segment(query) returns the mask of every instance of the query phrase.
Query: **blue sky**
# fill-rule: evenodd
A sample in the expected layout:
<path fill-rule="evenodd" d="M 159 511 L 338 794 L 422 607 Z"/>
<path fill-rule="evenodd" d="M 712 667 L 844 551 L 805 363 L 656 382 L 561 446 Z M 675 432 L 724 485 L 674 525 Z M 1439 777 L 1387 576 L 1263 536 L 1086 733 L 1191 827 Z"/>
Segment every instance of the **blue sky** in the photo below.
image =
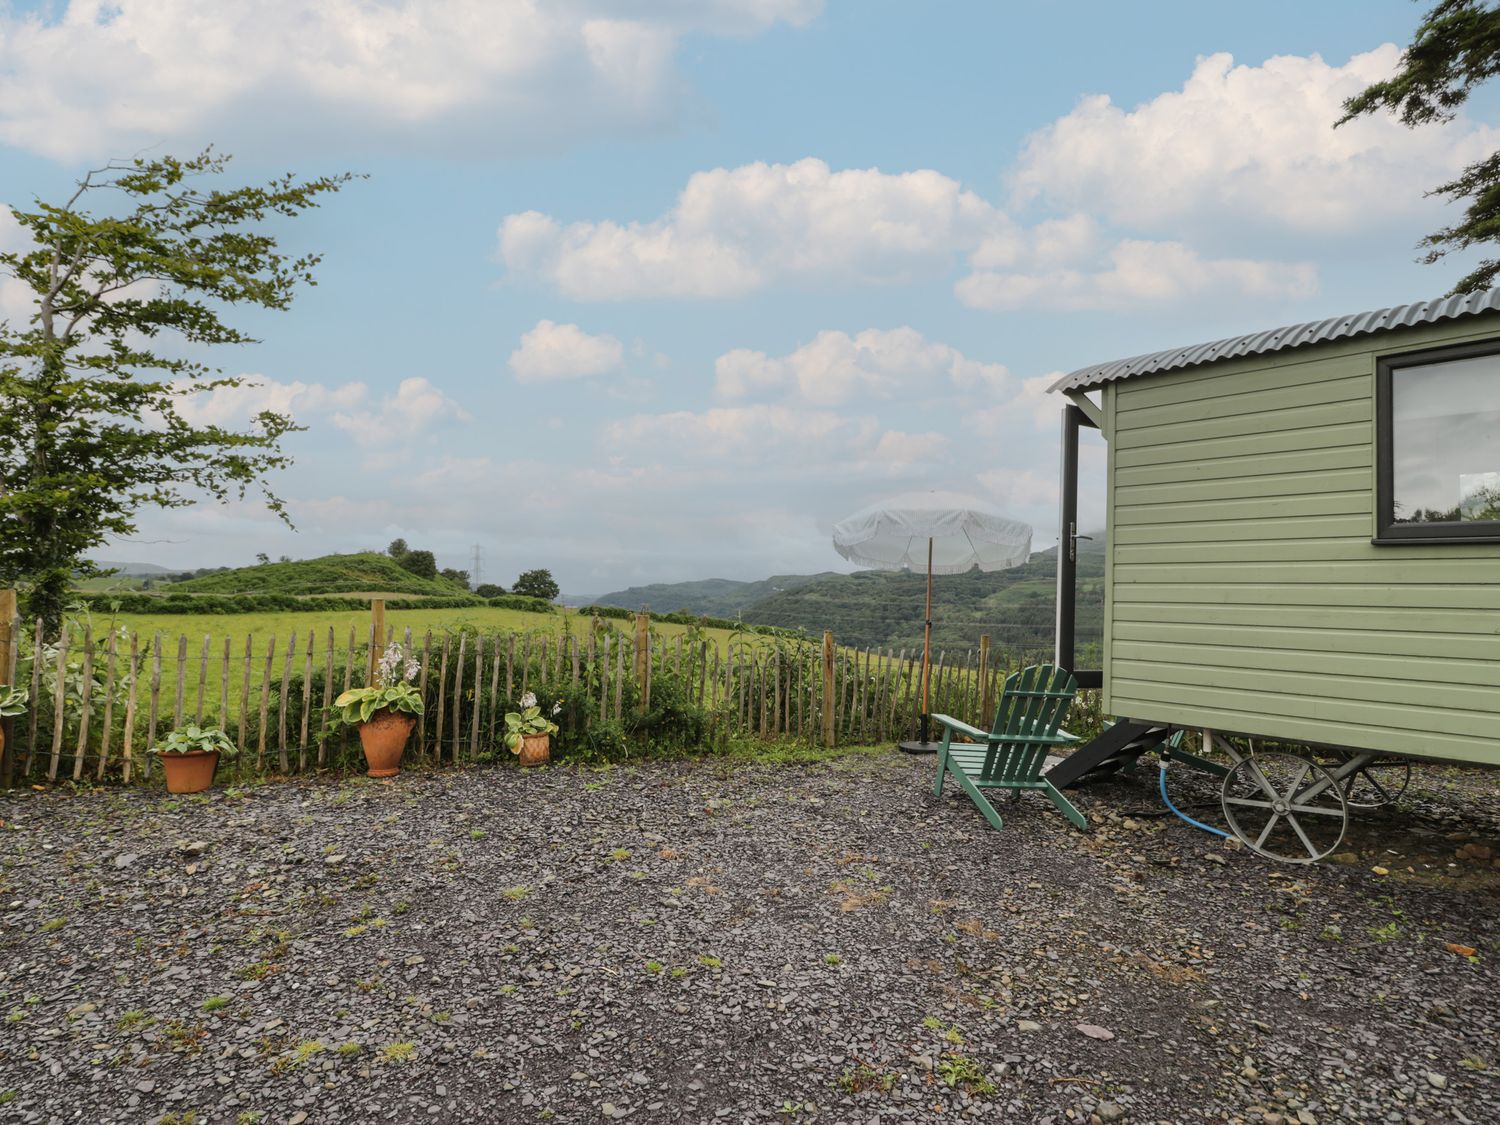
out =
<path fill-rule="evenodd" d="M 232 5 L 126 1 L 0 7 L 0 199 L 58 198 L 81 168 L 140 151 L 185 153 L 210 142 L 234 155 L 233 179 L 354 169 L 370 175 L 283 231 L 286 246 L 325 252 L 319 283 L 290 312 L 239 317 L 264 343 L 218 356 L 227 371 L 255 375 L 255 390 L 190 400 L 188 415 L 231 422 L 266 404 L 288 409 L 309 429 L 288 442 L 297 464 L 276 479 L 299 530 L 284 530 L 252 503 L 144 515 L 139 536 L 101 555 L 189 567 L 380 546 L 398 534 L 458 566 L 481 544 L 485 579 L 508 584 L 522 568 L 550 566 L 568 592 L 595 593 L 637 582 L 839 569 L 826 532 L 843 515 L 884 495 L 928 486 L 974 492 L 1036 525 L 1038 547 L 1055 542 L 1056 404 L 1041 393 L 1053 374 L 1117 356 L 1443 293 L 1463 265 L 1417 266 L 1412 246 L 1445 215 L 1422 191 L 1497 143 L 1488 97 L 1450 127 L 1411 132 L 1382 119 L 1331 130 L 1340 100 L 1392 69 L 1423 9 L 1404 0 L 1303 3 L 896 3 L 885 0 L 450 0 L 446 3 L 280 0 Z M 0 285 L 0 316 L 25 317 L 24 295 Z M 1097 447 L 1086 480 L 1099 486 Z"/>

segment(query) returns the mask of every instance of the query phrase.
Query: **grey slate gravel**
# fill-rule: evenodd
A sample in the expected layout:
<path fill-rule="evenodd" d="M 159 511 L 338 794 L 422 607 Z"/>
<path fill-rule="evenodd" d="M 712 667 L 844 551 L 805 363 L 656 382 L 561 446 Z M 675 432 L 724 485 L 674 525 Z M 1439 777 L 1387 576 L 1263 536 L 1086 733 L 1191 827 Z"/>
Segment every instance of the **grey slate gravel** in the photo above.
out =
<path fill-rule="evenodd" d="M 483 769 L 368 779 L 308 779 L 178 800 L 151 789 L 0 797 L 0 1122 L 204 1122 L 886 1122 L 952 1120 L 1035 1122 L 1500 1122 L 1500 1015 L 1495 930 L 1500 873 L 1487 864 L 1446 867 L 1454 836 L 1494 844 L 1493 780 L 1475 772 L 1433 771 L 1407 813 L 1375 813 L 1350 846 L 1354 861 L 1307 870 L 1274 866 L 1155 813 L 1145 775 L 1081 794 L 1096 831 L 1077 834 L 1040 799 L 1000 804 L 1007 828 L 994 833 L 962 796 L 929 797 L 931 761 L 888 754 L 799 767 L 666 763 L 609 771 Z M 1479 948 L 1474 961 L 1445 950 L 1448 942 Z"/>

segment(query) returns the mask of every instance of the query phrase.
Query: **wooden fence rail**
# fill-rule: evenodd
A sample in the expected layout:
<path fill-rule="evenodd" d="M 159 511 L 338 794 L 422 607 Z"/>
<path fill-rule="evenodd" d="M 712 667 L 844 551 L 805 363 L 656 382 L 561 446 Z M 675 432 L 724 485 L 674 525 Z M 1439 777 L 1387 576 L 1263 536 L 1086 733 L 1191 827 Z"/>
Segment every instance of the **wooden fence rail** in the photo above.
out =
<path fill-rule="evenodd" d="M 10 721 L 0 766 L 0 786 L 73 778 L 136 780 L 152 776 L 151 748 L 173 728 L 192 722 L 221 726 L 242 750 L 237 762 L 221 764 L 220 780 L 355 765 L 360 759 L 357 737 L 333 722 L 332 702 L 342 690 L 368 682 L 385 646 L 398 642 L 418 665 L 414 681 L 426 704 L 407 754 L 433 764 L 483 761 L 502 753 L 503 718 L 530 691 L 561 726 L 556 745 L 560 758 L 619 757 L 644 744 L 710 749 L 737 738 L 794 739 L 825 745 L 894 742 L 916 736 L 919 703 L 921 651 L 840 648 L 830 632 L 819 641 L 737 634 L 726 644 L 695 632 L 667 637 L 642 614 L 633 622 L 573 617 L 551 631 L 489 633 L 455 629 L 395 636 L 377 603 L 369 627 L 339 639 L 332 628 L 255 638 L 144 634 L 66 626 L 56 641 L 46 641 L 40 622 L 22 624 L 11 610 L 0 625 L 0 676 L 31 691 L 28 712 Z M 994 663 L 986 637 L 977 650 L 933 653 L 930 709 L 976 719 L 988 715 L 1007 667 Z"/>

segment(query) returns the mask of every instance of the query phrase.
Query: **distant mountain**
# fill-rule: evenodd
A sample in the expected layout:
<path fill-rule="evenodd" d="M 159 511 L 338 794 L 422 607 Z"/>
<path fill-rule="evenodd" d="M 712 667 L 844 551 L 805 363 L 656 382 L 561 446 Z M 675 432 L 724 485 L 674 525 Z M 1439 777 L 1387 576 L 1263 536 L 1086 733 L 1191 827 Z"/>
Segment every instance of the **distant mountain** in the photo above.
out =
<path fill-rule="evenodd" d="M 180 573 L 181 571 L 149 563 L 94 560 L 92 564 L 103 570 L 111 570 L 116 572 L 118 576 L 127 577 L 154 577 L 162 575 Z"/>
<path fill-rule="evenodd" d="M 781 575 L 758 581 L 715 579 L 645 585 L 600 595 L 591 603 L 634 610 L 645 608 L 658 612 L 674 612 L 680 610 L 703 615 L 731 618 L 767 598 L 805 586 L 811 583 L 838 576 L 834 571 L 810 575 Z"/>
<path fill-rule="evenodd" d="M 867 571 L 846 575 L 832 575 L 765 598 L 745 608 L 742 617 L 746 622 L 804 629 L 812 634 L 831 628 L 838 642 L 863 647 L 918 649 L 922 643 L 925 573 Z M 1009 570 L 934 577 L 934 650 L 966 650 L 977 645 L 981 634 L 990 634 L 992 649 L 1020 657 L 1047 654 L 1053 646 L 1055 623 L 1056 547 L 1033 555 L 1028 564 Z M 1104 551 L 1102 536 L 1093 542 L 1079 541 L 1077 637 L 1080 653 L 1102 639 Z"/>

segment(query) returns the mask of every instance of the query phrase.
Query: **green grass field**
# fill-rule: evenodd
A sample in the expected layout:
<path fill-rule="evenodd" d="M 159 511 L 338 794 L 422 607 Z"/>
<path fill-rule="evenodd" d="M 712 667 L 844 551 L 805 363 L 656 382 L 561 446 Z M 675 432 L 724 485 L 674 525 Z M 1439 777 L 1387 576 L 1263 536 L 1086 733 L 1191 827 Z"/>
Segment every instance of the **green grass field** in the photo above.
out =
<path fill-rule="evenodd" d="M 305 668 L 309 632 L 313 639 L 313 668 L 320 671 L 325 665 L 331 628 L 336 659 L 341 662 L 349 651 L 351 628 L 357 653 L 355 667 L 362 667 L 371 617 L 368 611 L 318 612 L 274 612 L 247 614 L 118 614 L 96 611 L 87 620 L 96 638 L 122 626 L 137 637 L 143 682 L 150 676 L 152 643 L 158 633 L 161 637 L 163 701 L 174 700 L 181 662 L 185 714 L 196 717 L 201 696 L 203 715 L 211 719 L 222 713 L 236 714 L 244 680 L 246 645 L 249 640 L 251 686 L 258 690 L 265 672 L 265 657 L 274 638 L 271 682 L 280 682 L 290 639 L 296 635 L 296 652 L 290 670 L 299 675 Z M 591 621 L 565 608 L 551 614 L 483 606 L 477 607 L 387 611 L 386 621 L 399 641 L 410 628 L 416 655 L 420 655 L 427 632 L 431 629 L 434 643 L 433 672 L 437 670 L 437 650 L 446 631 L 470 626 L 486 636 L 510 633 L 549 637 L 549 649 L 555 652 L 556 639 L 570 631 L 584 643 Z M 668 642 L 688 632 L 687 626 L 656 622 L 652 626 L 653 635 Z M 732 632 L 713 628 L 704 635 L 727 653 Z M 606 618 L 602 621 L 627 634 L 632 631 L 632 621 Z M 228 673 L 229 705 L 225 707 L 225 641 L 229 643 Z M 751 634 L 743 638 L 751 647 L 769 643 L 769 639 Z M 102 659 L 95 669 L 102 682 L 106 670 Z M 118 649 L 122 658 L 129 653 L 128 641 Z M 178 661 L 184 637 L 186 660 Z M 125 660 L 116 665 L 123 675 Z M 206 664 L 204 658 L 205 637 L 208 642 Z"/>

